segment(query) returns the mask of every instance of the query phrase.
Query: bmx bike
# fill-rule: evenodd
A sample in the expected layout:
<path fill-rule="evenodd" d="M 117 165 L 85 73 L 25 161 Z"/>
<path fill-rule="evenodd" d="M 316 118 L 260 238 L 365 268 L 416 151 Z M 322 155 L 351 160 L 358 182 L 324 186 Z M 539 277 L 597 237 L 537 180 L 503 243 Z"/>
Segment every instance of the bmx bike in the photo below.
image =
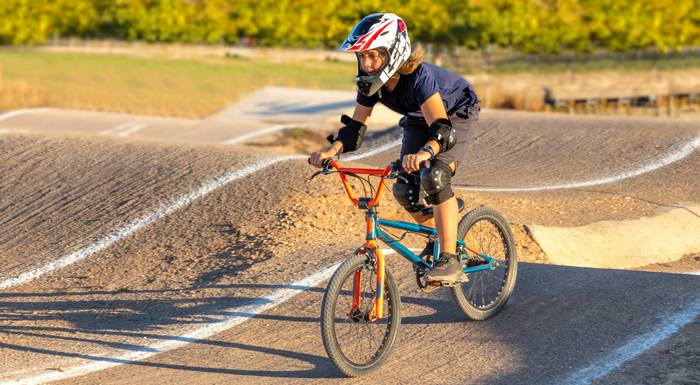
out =
<path fill-rule="evenodd" d="M 391 271 L 385 266 L 385 257 L 378 245 L 377 239 L 412 263 L 418 288 L 425 292 L 432 292 L 442 286 L 450 286 L 454 300 L 467 317 L 472 320 L 486 320 L 499 312 L 507 302 L 515 286 L 517 271 L 517 260 L 511 228 L 505 218 L 494 209 L 481 206 L 470 211 L 459 220 L 456 248 L 468 279 L 464 282 L 449 285 L 427 281 L 426 274 L 436 265 L 439 254 L 439 242 L 436 229 L 408 222 L 386 220 L 378 216 L 378 207 L 385 185 L 385 180 L 399 177 L 400 161 L 392 162 L 383 169 L 345 168 L 332 159 L 326 159 L 321 170 L 313 176 L 338 172 L 348 197 L 357 208 L 365 211 L 366 229 L 366 242 L 341 264 L 330 279 L 321 305 L 321 335 L 326 352 L 335 366 L 345 375 L 353 377 L 364 375 L 378 368 L 388 357 L 396 338 L 400 323 L 400 295 Z M 418 256 L 400 242 L 409 233 L 425 236 L 434 242 L 433 256 Z M 347 177 L 360 178 L 366 197 L 357 197 Z M 403 236 L 399 237 L 389 232 L 389 228 L 404 231 Z M 370 180 L 371 175 L 380 178 L 376 190 Z M 369 184 L 369 195 L 364 183 Z"/>

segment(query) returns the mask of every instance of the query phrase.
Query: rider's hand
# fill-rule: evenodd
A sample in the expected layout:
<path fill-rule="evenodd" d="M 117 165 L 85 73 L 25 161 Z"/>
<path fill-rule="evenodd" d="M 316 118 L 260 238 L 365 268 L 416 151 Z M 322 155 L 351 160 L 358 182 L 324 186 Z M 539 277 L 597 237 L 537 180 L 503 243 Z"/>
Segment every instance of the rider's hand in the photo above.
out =
<path fill-rule="evenodd" d="M 331 158 L 337 154 L 335 150 L 331 148 L 327 151 L 320 151 L 312 153 L 308 158 L 308 162 L 312 165 L 316 167 L 321 168 L 324 159 Z"/>
<path fill-rule="evenodd" d="M 422 163 L 429 160 L 432 156 L 429 152 L 425 151 L 420 151 L 415 154 L 408 154 L 403 156 L 402 162 L 402 166 L 403 170 L 409 173 L 415 172 L 420 169 Z"/>

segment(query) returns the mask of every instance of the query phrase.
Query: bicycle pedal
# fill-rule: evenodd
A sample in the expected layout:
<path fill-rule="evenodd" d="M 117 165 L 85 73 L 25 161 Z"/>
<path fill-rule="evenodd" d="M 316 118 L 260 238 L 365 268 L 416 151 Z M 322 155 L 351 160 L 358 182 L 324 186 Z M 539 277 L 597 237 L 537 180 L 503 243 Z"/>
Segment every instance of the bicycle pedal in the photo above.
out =
<path fill-rule="evenodd" d="M 465 283 L 469 281 L 468 277 L 465 274 L 465 277 L 456 281 L 430 281 L 429 280 L 428 285 L 434 287 L 454 287 L 455 285 Z"/>

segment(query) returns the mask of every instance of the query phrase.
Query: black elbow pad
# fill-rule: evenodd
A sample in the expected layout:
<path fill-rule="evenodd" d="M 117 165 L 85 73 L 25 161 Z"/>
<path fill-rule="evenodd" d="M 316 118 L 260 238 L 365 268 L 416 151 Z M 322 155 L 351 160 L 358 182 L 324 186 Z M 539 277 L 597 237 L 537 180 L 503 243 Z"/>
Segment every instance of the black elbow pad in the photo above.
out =
<path fill-rule="evenodd" d="M 362 143 L 363 137 L 366 131 L 366 126 L 360 122 L 352 119 L 352 118 L 346 115 L 342 115 L 341 121 L 344 125 L 335 136 L 332 135 L 326 138 L 330 143 L 334 143 L 336 141 L 341 141 L 343 145 L 343 152 L 350 152 L 359 149 Z"/>
<path fill-rule="evenodd" d="M 431 139 L 436 141 L 440 146 L 440 152 L 444 152 L 449 150 L 455 146 L 457 139 L 456 132 L 451 123 L 449 119 L 438 119 L 433 122 L 430 127 L 431 135 Z"/>

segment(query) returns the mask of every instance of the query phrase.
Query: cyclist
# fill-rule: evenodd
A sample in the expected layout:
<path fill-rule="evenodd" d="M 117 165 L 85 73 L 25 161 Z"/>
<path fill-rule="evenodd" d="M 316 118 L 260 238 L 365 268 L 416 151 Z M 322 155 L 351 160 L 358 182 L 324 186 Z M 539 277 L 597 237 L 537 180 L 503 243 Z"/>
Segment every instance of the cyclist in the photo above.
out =
<path fill-rule="evenodd" d="M 467 145 L 474 132 L 479 110 L 479 102 L 472 86 L 465 79 L 440 67 L 423 62 L 423 51 L 419 48 L 412 51 L 405 23 L 399 16 L 389 13 L 367 15 L 353 29 L 339 50 L 355 53 L 358 61 L 358 74 L 356 78 L 358 90 L 353 116 L 342 115 L 341 120 L 343 126 L 336 135 L 329 136 L 330 146 L 309 156 L 309 163 L 320 168 L 324 159 L 359 149 L 374 104 L 379 102 L 404 116 L 399 123 L 403 128 L 403 141 L 401 151 L 402 175 L 393 186 L 393 195 L 418 223 L 437 228 L 440 245 L 440 257 L 437 265 L 428 275 L 429 281 L 454 282 L 466 281 L 466 277 L 456 252 L 456 241 L 458 217 L 458 204 L 451 187 L 451 181 L 466 150 Z M 431 204 L 435 216 L 420 213 Z M 421 255 L 433 254 L 431 241 Z"/>

